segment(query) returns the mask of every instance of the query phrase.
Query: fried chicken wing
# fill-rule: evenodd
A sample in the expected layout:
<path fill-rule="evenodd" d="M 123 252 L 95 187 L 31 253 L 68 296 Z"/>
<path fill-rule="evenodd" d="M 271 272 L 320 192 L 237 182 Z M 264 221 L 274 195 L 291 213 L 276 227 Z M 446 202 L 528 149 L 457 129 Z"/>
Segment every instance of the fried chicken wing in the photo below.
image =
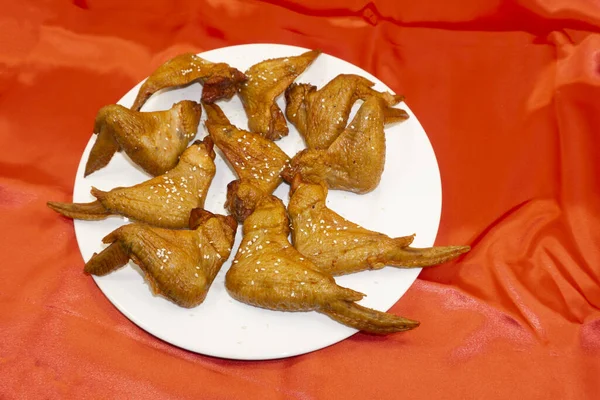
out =
<path fill-rule="evenodd" d="M 237 224 L 232 217 L 216 216 L 199 208 L 189 221 L 197 228 L 193 230 L 171 230 L 140 224 L 130 224 L 119 228 L 105 237 L 103 242 L 111 245 L 98 254 L 94 254 L 84 267 L 86 273 L 103 276 L 125 265 L 130 259 L 141 268 L 154 294 L 161 295 L 180 306 L 189 308 L 194 307 L 203 302 L 214 279 L 223 264 L 229 257 L 234 241 Z"/>
<path fill-rule="evenodd" d="M 290 157 L 273 142 L 257 134 L 239 129 L 230 123 L 219 107 L 215 104 L 206 104 L 207 118 L 206 125 L 210 136 L 216 145 L 224 154 L 230 164 L 241 179 L 248 179 L 265 192 L 271 194 L 282 181 L 280 174 L 290 161 Z"/>
<path fill-rule="evenodd" d="M 337 285 L 331 275 L 318 269 L 312 262 L 302 256 L 288 241 L 289 222 L 284 205 L 277 197 L 266 195 L 257 200 L 254 211 L 246 219 L 243 225 L 243 238 L 232 265 L 226 276 L 226 287 L 231 296 L 239 301 L 255 306 L 273 310 L 290 311 L 316 311 L 327 315 L 333 319 L 348 326 L 371 333 L 384 334 L 407 330 L 417 327 L 418 322 L 390 314 L 366 308 L 355 303 L 363 298 L 363 294 Z"/>
<path fill-rule="evenodd" d="M 335 275 L 339 275 L 371 269 L 380 269 L 387 265 L 403 268 L 432 266 L 446 262 L 470 250 L 470 246 L 451 246 L 424 248 L 407 247 L 413 242 L 414 235 L 395 238 L 391 238 L 383 234 L 368 230 L 343 218 L 326 206 L 327 188 L 324 184 L 310 184 L 301 182 L 298 175 L 294 180 L 288 210 L 292 225 L 292 241 L 295 248 L 322 271 Z"/>
<path fill-rule="evenodd" d="M 282 183 L 281 172 L 289 164 L 290 160 L 286 153 L 270 140 L 264 138 L 258 134 L 242 130 L 232 125 L 219 107 L 215 104 L 204 104 L 207 115 L 206 126 L 212 139 L 221 150 L 241 180 L 253 184 L 259 190 L 269 195 Z M 234 198 L 236 191 L 229 190 L 226 208 L 240 223 L 248 213 L 237 206 L 241 202 Z"/>
<path fill-rule="evenodd" d="M 384 169 L 386 148 L 385 143 L 384 123 L 387 115 L 392 113 L 391 109 L 378 97 L 370 97 L 361 106 L 352 122 L 335 140 L 327 150 L 306 149 L 298 153 L 292 160 L 291 164 L 282 174 L 283 178 L 290 183 L 296 174 L 300 174 L 304 181 L 316 183 L 324 180 L 330 189 L 336 189 L 349 191 L 357 193 L 366 193 L 375 189 L 379 183 Z"/>
<path fill-rule="evenodd" d="M 196 134 L 202 111 L 201 105 L 193 101 L 185 100 L 174 105 L 170 110 L 154 112 L 137 112 L 116 104 L 103 107 L 97 114 L 94 127 L 94 133 L 98 135 L 87 162 L 84 175 L 87 176 L 107 165 L 116 151 L 124 150 L 131 160 L 151 175 L 159 175 L 174 167 L 177 163 L 179 157 Z"/>
<path fill-rule="evenodd" d="M 287 123 L 282 111 L 275 102 L 276 98 L 284 92 L 287 88 L 314 60 L 321 53 L 315 49 L 297 56 L 272 59 L 266 60 L 252 66 L 244 73 L 249 79 L 240 86 L 239 92 L 248 120 L 249 130 L 271 140 L 276 140 L 288 135 Z"/>
<path fill-rule="evenodd" d="M 389 107 L 394 106 L 403 100 L 403 96 L 393 95 L 388 92 L 379 92 L 372 89 L 374 83 L 361 76 L 348 74 L 340 74 L 319 90 L 314 86 L 307 84 L 298 84 L 294 83 L 285 91 L 286 103 L 286 115 L 289 121 L 293 123 L 305 140 L 309 149 L 327 149 L 342 132 L 346 126 L 353 105 L 358 99 L 365 100 L 372 96 L 380 98 Z M 388 108 L 389 112 L 384 122 L 390 123 L 408 119 L 408 114 L 404 110 L 393 108 Z"/>
<path fill-rule="evenodd" d="M 246 76 L 238 70 L 225 63 L 215 63 L 211 62 L 191 53 L 185 53 L 177 56 L 157 68 L 142 85 L 132 106 L 132 110 L 139 111 L 147 100 L 155 93 L 162 89 L 182 87 L 199 81 L 203 86 L 202 101 L 209 103 L 221 99 L 229 99 L 235 94 L 239 85 L 246 81 Z"/>
<path fill-rule="evenodd" d="M 47 202 L 50 208 L 70 218 L 88 220 L 99 220 L 115 214 L 152 225 L 167 228 L 187 228 L 190 213 L 193 208 L 203 207 L 208 189 L 216 172 L 214 161 L 215 155 L 211 138 L 206 138 L 203 142 L 197 141 L 184 151 L 176 167 L 164 174 L 134 186 L 128 187 L 115 188 L 107 192 L 92 188 L 92 193 L 98 200 L 86 204 L 76 203 Z"/>

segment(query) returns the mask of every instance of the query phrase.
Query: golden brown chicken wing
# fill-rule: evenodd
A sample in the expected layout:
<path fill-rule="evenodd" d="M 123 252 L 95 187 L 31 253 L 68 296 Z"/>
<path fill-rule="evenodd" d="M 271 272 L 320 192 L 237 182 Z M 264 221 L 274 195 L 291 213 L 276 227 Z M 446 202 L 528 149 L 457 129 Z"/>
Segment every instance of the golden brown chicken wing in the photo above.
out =
<path fill-rule="evenodd" d="M 379 92 L 372 89 L 374 83 L 363 77 L 356 75 L 340 74 L 319 90 L 314 86 L 307 84 L 299 84 L 293 83 L 286 91 L 286 115 L 289 121 L 293 123 L 304 138 L 309 149 L 327 149 L 345 128 L 353 105 L 358 99 L 365 100 L 372 96 L 381 98 L 386 105 L 390 107 L 395 105 L 402 101 L 404 97 L 385 92 Z M 408 115 L 404 110 L 388 107 L 389 115 L 386 119 L 387 123 L 407 119 Z"/>
<path fill-rule="evenodd" d="M 240 86 L 239 92 L 248 120 L 249 130 L 271 140 L 277 140 L 287 135 L 288 131 L 287 123 L 282 111 L 275 102 L 276 98 L 283 93 L 286 89 L 314 60 L 321 52 L 313 49 L 298 56 L 270 59 L 251 66 L 245 73 L 249 80 Z"/>
<path fill-rule="evenodd" d="M 416 248 L 408 247 L 413 241 L 414 236 L 391 238 L 383 234 L 368 230 L 343 218 L 326 206 L 327 189 L 324 184 L 312 184 L 302 183 L 297 176 L 292 185 L 292 193 L 288 208 L 289 215 L 292 223 L 292 240 L 294 247 L 321 270 L 334 275 L 340 275 L 370 269 L 379 269 L 385 266 L 392 266 L 404 268 L 433 266 L 450 260 L 470 250 L 470 246 L 450 246 L 426 248 Z"/>
<path fill-rule="evenodd" d="M 252 305 L 273 310 L 290 311 L 315 311 L 326 314 L 335 320 L 350 327 L 372 333 L 384 334 L 407 330 L 417 327 L 419 323 L 405 318 L 366 308 L 355 303 L 363 298 L 363 294 L 337 285 L 331 275 L 321 271 L 310 261 L 302 256 L 288 241 L 289 223 L 284 205 L 278 198 L 268 195 L 258 199 L 255 210 L 248 216 L 243 225 L 243 238 L 232 265 L 226 276 L 226 287 L 231 296 L 240 301 Z"/>
<path fill-rule="evenodd" d="M 237 224 L 232 217 L 216 216 L 205 210 L 197 209 L 190 219 L 190 223 L 194 225 L 195 230 L 171 230 L 152 227 L 142 224 L 130 224 L 119 228 L 105 237 L 103 242 L 111 245 L 98 254 L 94 254 L 85 266 L 85 272 L 94 275 L 103 276 L 125 265 L 130 259 L 141 268 L 154 294 L 162 295 L 180 306 L 191 308 L 203 302 L 214 279 L 223 264 L 229 257 L 234 241 Z"/>
<path fill-rule="evenodd" d="M 203 142 L 197 141 L 184 151 L 176 167 L 162 175 L 131 187 L 116 188 L 106 192 L 93 188 L 92 193 L 98 200 L 88 204 L 48 202 L 50 208 L 70 218 L 88 220 L 100 220 L 114 214 L 119 214 L 131 219 L 166 228 L 186 228 L 191 210 L 198 207 L 203 207 L 208 189 L 216 171 L 214 161 L 215 155 L 211 138 L 206 138 Z"/>
<path fill-rule="evenodd" d="M 337 138 L 327 150 L 320 150 L 306 149 L 297 154 L 292 160 L 291 164 L 282 174 L 283 178 L 290 183 L 296 174 L 300 174 L 304 181 L 316 183 L 324 180 L 330 189 L 336 189 L 349 191 L 357 193 L 366 193 L 375 189 L 379 183 L 384 169 L 386 148 L 385 144 L 384 121 L 393 120 L 387 117 L 394 112 L 378 97 L 372 96 L 363 103 L 352 122 Z"/>
<path fill-rule="evenodd" d="M 281 173 L 290 160 L 286 153 L 270 140 L 264 138 L 258 134 L 239 129 L 230 123 L 219 107 L 215 104 L 206 104 L 207 116 L 206 125 L 211 138 L 224 154 L 230 164 L 241 179 L 248 179 L 265 192 L 271 194 L 282 181 Z"/>
<path fill-rule="evenodd" d="M 173 168 L 177 163 L 179 157 L 196 134 L 202 110 L 201 105 L 192 101 L 185 100 L 174 105 L 170 110 L 154 112 L 138 112 L 119 105 L 111 105 L 103 107 L 98 113 L 95 120 L 94 133 L 98 135 L 87 162 L 84 176 L 86 176 L 106 166 L 116 151 L 123 149 L 130 159 L 151 175 L 159 175 Z"/>
<path fill-rule="evenodd" d="M 256 133 L 241 130 L 231 124 L 222 111 L 216 104 L 204 104 L 207 115 L 206 125 L 211 137 L 224 154 L 228 161 L 242 181 L 252 184 L 259 190 L 270 195 L 282 182 L 281 173 L 290 161 L 289 157 L 274 143 Z M 244 210 L 238 206 L 241 202 L 235 198 L 236 191 L 229 190 L 226 208 L 240 222 L 247 216 L 248 210 Z"/>
<path fill-rule="evenodd" d="M 185 53 L 177 56 L 157 68 L 142 85 L 132 106 L 132 110 L 139 111 L 143 105 L 154 93 L 166 88 L 176 88 L 199 82 L 203 85 L 202 101 L 209 103 L 223 98 L 228 99 L 234 95 L 239 85 L 247 80 L 245 75 L 238 70 L 225 63 L 215 63 L 211 62 L 191 53 Z"/>

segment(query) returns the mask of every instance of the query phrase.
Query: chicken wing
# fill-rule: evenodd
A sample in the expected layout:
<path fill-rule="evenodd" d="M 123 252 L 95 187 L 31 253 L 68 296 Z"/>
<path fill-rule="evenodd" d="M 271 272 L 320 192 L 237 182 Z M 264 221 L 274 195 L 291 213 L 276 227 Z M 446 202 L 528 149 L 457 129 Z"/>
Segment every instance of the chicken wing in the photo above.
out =
<path fill-rule="evenodd" d="M 207 118 L 206 125 L 211 138 L 220 149 L 241 180 L 252 184 L 265 194 L 270 194 L 282 183 L 281 172 L 289 164 L 290 160 L 286 153 L 270 140 L 264 138 L 258 134 L 239 129 L 231 124 L 222 111 L 216 104 L 205 104 Z M 247 212 L 242 213 L 234 204 L 239 203 L 235 198 L 235 191 L 230 190 L 225 208 L 241 222 Z"/>
<path fill-rule="evenodd" d="M 451 246 L 424 248 L 407 247 L 413 242 L 414 235 L 395 238 L 391 238 L 383 234 L 368 230 L 343 218 L 326 206 L 327 188 L 324 184 L 310 184 L 301 182 L 298 176 L 293 182 L 288 210 L 292 225 L 292 241 L 295 248 L 322 271 L 335 275 L 339 275 L 371 269 L 380 269 L 387 265 L 404 268 L 433 266 L 450 260 L 470 250 L 470 246 Z"/>
<path fill-rule="evenodd" d="M 286 168 L 282 174 L 283 178 L 290 183 L 296 174 L 300 174 L 304 181 L 315 183 L 325 181 L 330 189 L 336 189 L 349 191 L 357 193 L 366 193 L 375 189 L 379 183 L 384 169 L 386 148 L 385 143 L 384 123 L 386 116 L 392 113 L 391 109 L 378 97 L 371 96 L 361 106 L 352 122 L 337 138 L 327 150 L 306 149 L 300 152 L 292 159 L 290 167 Z"/>
<path fill-rule="evenodd" d="M 257 134 L 239 129 L 230 123 L 221 110 L 216 104 L 209 105 L 205 105 L 207 112 L 207 118 L 206 125 L 210 136 L 216 145 L 224 154 L 230 164 L 241 179 L 248 179 L 265 192 L 271 194 L 282 181 L 280 174 L 289 163 L 291 159 L 275 143 Z"/>
<path fill-rule="evenodd" d="M 226 287 L 231 296 L 239 301 L 255 306 L 273 310 L 290 311 L 316 311 L 327 315 L 333 319 L 350 327 L 372 333 L 385 334 L 412 329 L 418 326 L 418 322 L 390 314 L 366 308 L 355 303 L 363 298 L 363 294 L 336 284 L 332 275 L 319 270 L 312 262 L 302 256 L 288 241 L 289 222 L 284 205 L 277 197 L 266 195 L 257 200 L 255 209 L 246 219 L 243 225 L 243 238 L 232 265 L 226 276 Z"/>
<path fill-rule="evenodd" d="M 137 221 L 164 228 L 186 228 L 191 210 L 198 207 L 203 207 L 208 189 L 216 172 L 214 161 L 215 155 L 211 138 L 206 138 L 203 142 L 197 141 L 184 151 L 176 167 L 164 174 L 134 186 L 117 188 L 111 190 L 107 192 L 92 188 L 92 194 L 98 199 L 94 202 L 85 204 L 71 203 L 47 202 L 50 208 L 70 218 L 88 220 L 98 220 L 103 219 L 111 215 L 118 214 Z"/>
<path fill-rule="evenodd" d="M 132 111 L 120 105 L 111 105 L 103 107 L 98 113 L 95 120 L 94 133 L 98 135 L 87 162 L 84 175 L 87 176 L 107 165 L 116 151 L 124 150 L 131 160 L 151 175 L 159 175 L 174 167 L 177 163 L 179 157 L 196 134 L 202 110 L 201 105 L 193 101 L 185 100 L 174 105 L 170 110 L 154 112 L 142 112 Z"/>
<path fill-rule="evenodd" d="M 139 111 L 147 100 L 155 93 L 166 88 L 176 88 L 199 82 L 203 85 L 202 101 L 209 103 L 221 99 L 230 99 L 235 93 L 239 85 L 247 80 L 246 76 L 238 70 L 225 63 L 215 63 L 211 62 L 191 53 L 185 53 L 177 56 L 157 68 L 142 85 L 132 106 L 132 110 Z"/>
<path fill-rule="evenodd" d="M 286 115 L 289 121 L 293 123 L 305 140 L 309 149 L 327 149 L 345 128 L 353 105 L 358 99 L 365 100 L 372 96 L 381 98 L 388 107 L 394 106 L 404 99 L 403 97 L 386 92 L 379 92 L 372 89 L 374 83 L 361 76 L 341 74 L 336 77 L 319 90 L 314 86 L 307 84 L 298 84 L 294 83 L 285 91 L 286 101 Z M 389 123 L 407 119 L 409 115 L 403 110 L 389 107 L 385 122 Z"/>
<path fill-rule="evenodd" d="M 195 226 L 195 230 L 171 230 L 152 227 L 142 224 L 130 224 L 119 228 L 105 237 L 103 242 L 111 245 L 98 254 L 94 254 L 84 267 L 86 273 L 103 276 L 125 265 L 130 259 L 141 268 L 154 294 L 161 295 L 180 306 L 189 308 L 194 307 L 203 302 L 214 279 L 223 264 L 229 257 L 234 241 L 237 225 L 233 218 L 212 214 L 206 210 L 197 209 L 190 219 L 190 223 Z"/>
<path fill-rule="evenodd" d="M 314 60 L 321 52 L 314 50 L 297 56 L 265 60 L 250 67 L 245 73 L 249 80 L 240 86 L 239 92 L 248 120 L 249 130 L 271 140 L 276 140 L 288 135 L 287 123 L 282 111 L 275 102 L 276 98 L 283 93 L 286 89 Z"/>

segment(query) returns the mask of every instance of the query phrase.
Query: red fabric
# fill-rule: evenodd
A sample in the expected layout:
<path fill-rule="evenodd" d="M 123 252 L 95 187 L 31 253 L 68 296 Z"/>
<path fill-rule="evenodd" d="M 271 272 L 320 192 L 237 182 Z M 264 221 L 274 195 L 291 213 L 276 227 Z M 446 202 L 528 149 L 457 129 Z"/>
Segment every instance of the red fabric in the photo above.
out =
<path fill-rule="evenodd" d="M 0 263 L 0 398 L 287 399 L 460 399 L 596 399 L 600 390 L 600 176 L 598 128 L 600 124 L 600 5 L 586 0 L 487 0 L 379 1 L 371 3 L 360 0 L 263 1 L 217 0 L 198 1 L 23 0 L 3 2 L 0 17 Z M 425 128 L 437 154 L 443 182 L 443 213 L 437 244 L 472 244 L 473 250 L 462 260 L 425 271 L 392 311 L 416 317 L 423 323 L 415 331 L 380 338 L 360 334 L 324 350 L 286 360 L 262 362 L 232 362 L 189 353 L 153 338 L 121 315 L 82 271 L 83 263 L 78 250 L 72 223 L 46 208 L 46 200 L 70 201 L 78 161 L 89 138 L 95 113 L 101 106 L 113 103 L 157 66 L 175 54 L 253 42 L 275 42 L 320 49 L 365 68 L 402 94 Z"/>

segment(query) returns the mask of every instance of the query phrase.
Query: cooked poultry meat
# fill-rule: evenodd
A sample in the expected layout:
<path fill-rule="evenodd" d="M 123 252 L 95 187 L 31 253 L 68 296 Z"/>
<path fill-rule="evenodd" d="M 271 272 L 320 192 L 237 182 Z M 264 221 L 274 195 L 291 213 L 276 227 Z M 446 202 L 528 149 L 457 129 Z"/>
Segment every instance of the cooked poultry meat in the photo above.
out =
<path fill-rule="evenodd" d="M 184 151 L 176 167 L 164 174 L 134 186 L 115 188 L 107 192 L 92 188 L 91 194 L 98 199 L 91 203 L 70 203 L 48 202 L 50 208 L 70 218 L 88 220 L 100 220 L 114 214 L 119 214 L 128 218 L 156 226 L 167 228 L 187 228 L 190 213 L 193 208 L 203 207 L 208 189 L 216 172 L 214 161 L 215 155 L 211 138 L 206 138 L 203 142 L 197 141 Z"/>
<path fill-rule="evenodd" d="M 243 225 L 243 238 L 232 265 L 226 276 L 226 287 L 231 296 L 240 301 L 255 306 L 273 310 L 290 311 L 316 311 L 327 315 L 333 319 L 350 327 L 372 333 L 384 334 L 407 330 L 417 327 L 420 323 L 390 314 L 366 308 L 355 303 L 363 298 L 363 294 L 337 285 L 331 275 L 318 269 L 312 262 L 302 256 L 288 241 L 289 222 L 284 205 L 277 197 L 266 195 L 257 200 L 255 209 L 246 219 Z"/>
<path fill-rule="evenodd" d="M 346 126 L 353 105 L 358 99 L 365 100 L 372 96 L 381 98 L 388 107 L 394 106 L 404 99 L 403 97 L 386 92 L 379 92 L 372 89 L 374 83 L 363 77 L 356 75 L 340 74 L 319 90 L 309 84 L 298 84 L 294 83 L 285 91 L 286 101 L 286 115 L 289 121 L 293 123 L 304 138 L 309 149 L 327 149 L 342 132 Z M 404 110 L 393 108 L 388 108 L 385 123 L 408 119 L 408 115 Z"/>
<path fill-rule="evenodd" d="M 235 94 L 239 85 L 247 80 L 245 75 L 238 70 L 225 63 L 215 63 L 211 62 L 191 53 L 185 53 L 177 56 L 158 67 L 147 79 L 140 88 L 131 110 L 139 111 L 147 100 L 155 93 L 162 89 L 182 87 L 199 81 L 203 86 L 202 101 L 209 103 L 221 99 L 229 99 Z"/>
<path fill-rule="evenodd" d="M 470 250 L 470 246 L 449 246 L 425 248 L 415 248 L 409 247 L 415 235 L 395 238 L 391 238 L 383 234 L 368 230 L 343 218 L 326 206 L 327 188 L 324 184 L 310 184 L 301 182 L 298 175 L 293 182 L 288 210 L 292 225 L 292 241 L 295 248 L 322 271 L 335 275 L 339 275 L 371 269 L 380 269 L 387 265 L 403 268 L 434 266 L 450 260 Z"/>
<path fill-rule="evenodd" d="M 390 108 L 378 97 L 372 96 L 362 104 L 352 122 L 335 140 L 327 150 L 306 149 L 298 153 L 292 160 L 290 167 L 286 168 L 281 176 L 290 183 L 296 174 L 301 174 L 304 181 L 316 183 L 324 180 L 330 189 L 336 189 L 349 191 L 357 193 L 366 193 L 375 189 L 379 183 L 384 169 L 386 148 L 385 143 L 384 122 L 391 122 L 401 120 L 402 116 L 392 117 L 396 109 Z"/>
<path fill-rule="evenodd" d="M 125 265 L 130 259 L 141 268 L 154 294 L 162 295 L 180 306 L 189 308 L 194 307 L 203 302 L 214 279 L 223 264 L 229 257 L 234 241 L 237 224 L 233 218 L 213 214 L 201 209 L 195 209 L 190 218 L 190 224 L 193 230 L 171 230 L 152 227 L 142 224 L 131 224 L 122 226 L 105 237 L 103 242 L 111 245 L 98 254 L 94 254 L 85 266 L 85 272 L 94 275 L 103 276 Z"/>
<path fill-rule="evenodd" d="M 216 104 L 205 104 L 207 118 L 206 125 L 211 138 L 224 154 L 228 161 L 242 181 L 246 181 L 253 184 L 259 189 L 267 194 L 271 194 L 282 182 L 281 173 L 290 161 L 289 157 L 274 143 L 256 133 L 241 130 L 231 124 L 222 111 Z M 240 221 L 244 220 L 233 206 L 234 198 L 229 198 L 225 208 Z"/>
<path fill-rule="evenodd" d="M 119 105 L 111 105 L 103 107 L 98 113 L 95 120 L 94 133 L 98 135 L 97 139 L 91 150 L 85 169 L 85 177 L 106 166 L 116 151 L 123 149 L 130 159 L 151 175 L 159 175 L 173 168 L 177 163 L 179 157 L 196 134 L 202 111 L 201 105 L 193 101 L 185 100 L 174 105 L 170 110 L 153 112 L 138 112 Z"/>
<path fill-rule="evenodd" d="M 314 60 L 321 52 L 313 49 L 298 56 L 286 57 L 266 60 L 252 66 L 244 73 L 249 80 L 240 86 L 239 92 L 248 120 L 249 130 L 271 140 L 276 140 L 288 135 L 287 123 L 282 111 L 275 102 L 276 98 L 284 92 L 287 88 Z"/>
<path fill-rule="evenodd" d="M 253 212 L 259 200 L 263 197 L 269 195 L 269 193 L 267 193 L 254 184 L 254 181 L 246 179 L 238 179 L 229 183 L 227 187 L 227 197 L 225 205 L 226 210 L 233 216 L 235 217 L 238 222 L 243 223 L 248 216 Z"/>

